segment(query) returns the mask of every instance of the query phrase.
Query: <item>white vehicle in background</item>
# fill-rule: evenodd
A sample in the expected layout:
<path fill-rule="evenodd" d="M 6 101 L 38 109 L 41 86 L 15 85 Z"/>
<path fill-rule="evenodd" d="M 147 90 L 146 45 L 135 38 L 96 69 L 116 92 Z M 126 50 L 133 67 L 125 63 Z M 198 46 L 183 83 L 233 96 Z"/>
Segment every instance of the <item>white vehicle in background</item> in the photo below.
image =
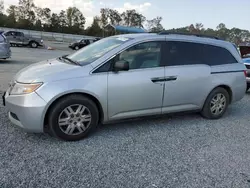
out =
<path fill-rule="evenodd" d="M 247 69 L 247 73 L 246 77 L 247 81 L 247 92 L 250 88 L 250 43 L 242 43 L 240 44 L 239 45 L 239 49 L 242 59 L 242 60 L 245 65 Z"/>

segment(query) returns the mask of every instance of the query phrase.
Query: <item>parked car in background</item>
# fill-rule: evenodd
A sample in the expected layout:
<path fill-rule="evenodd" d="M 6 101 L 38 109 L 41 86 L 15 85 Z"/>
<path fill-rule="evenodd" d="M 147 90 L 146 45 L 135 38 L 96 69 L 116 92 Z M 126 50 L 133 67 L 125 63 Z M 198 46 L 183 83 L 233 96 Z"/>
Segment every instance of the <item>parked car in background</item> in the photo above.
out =
<path fill-rule="evenodd" d="M 74 50 L 78 50 L 90 44 L 99 40 L 101 39 L 99 38 L 92 38 L 88 39 L 84 38 L 84 39 L 79 40 L 70 44 L 69 47 L 70 48 Z"/>
<path fill-rule="evenodd" d="M 4 36 L 3 32 L 0 32 L 0 59 L 7 59 L 11 57 L 11 53 L 10 44 L 6 37 Z"/>
<path fill-rule="evenodd" d="M 232 43 L 225 41 L 198 35 L 188 36 L 181 34 L 163 33 L 157 34 L 133 34 L 108 37 L 89 45 L 74 53 L 69 55 L 31 65 L 19 71 L 10 83 L 9 87 L 3 96 L 3 103 L 6 107 L 9 119 L 18 126 L 30 132 L 48 132 L 57 137 L 66 140 L 78 140 L 84 138 L 100 123 L 138 117 L 188 111 L 199 111 L 203 117 L 210 119 L 217 119 L 222 117 L 230 104 L 240 100 L 244 97 L 246 89 L 246 69 L 236 48 Z"/>
<path fill-rule="evenodd" d="M 43 39 L 41 38 L 37 38 L 26 35 L 22 32 L 16 31 L 6 31 L 8 32 L 4 32 L 4 34 L 9 41 L 11 46 L 29 46 L 33 48 L 36 48 L 40 46 L 43 46 Z"/>
<path fill-rule="evenodd" d="M 242 61 L 245 65 L 247 69 L 246 77 L 247 83 L 247 87 L 246 91 L 248 91 L 250 88 L 250 43 L 243 43 L 239 44 L 239 51 L 242 58 Z"/>

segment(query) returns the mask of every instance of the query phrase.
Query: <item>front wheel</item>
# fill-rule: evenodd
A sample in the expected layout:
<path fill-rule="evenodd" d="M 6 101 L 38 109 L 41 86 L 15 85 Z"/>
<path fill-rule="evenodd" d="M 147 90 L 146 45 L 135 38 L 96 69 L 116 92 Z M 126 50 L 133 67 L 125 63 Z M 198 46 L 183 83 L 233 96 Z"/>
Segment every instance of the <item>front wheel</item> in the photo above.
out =
<path fill-rule="evenodd" d="M 75 46 L 74 48 L 75 50 L 79 50 L 79 46 Z"/>
<path fill-rule="evenodd" d="M 218 119 L 222 117 L 226 111 L 229 104 L 230 97 L 229 96 L 228 92 L 223 88 L 219 88 L 221 87 L 214 89 L 208 96 L 206 100 L 202 110 L 201 113 L 202 116 L 208 119 Z"/>
<path fill-rule="evenodd" d="M 69 141 L 75 141 L 80 140 L 87 136 L 90 132 L 92 130 L 97 127 L 99 116 L 98 109 L 96 105 L 93 101 L 86 97 L 79 95 L 70 95 L 59 100 L 53 107 L 49 113 L 49 128 L 52 134 L 57 137 L 64 140 Z"/>

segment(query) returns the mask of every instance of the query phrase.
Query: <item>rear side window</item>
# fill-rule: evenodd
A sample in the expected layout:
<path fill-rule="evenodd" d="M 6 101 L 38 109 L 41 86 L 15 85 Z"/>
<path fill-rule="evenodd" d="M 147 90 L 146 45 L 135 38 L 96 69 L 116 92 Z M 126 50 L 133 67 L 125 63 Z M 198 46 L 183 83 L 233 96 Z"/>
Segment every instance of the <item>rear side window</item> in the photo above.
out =
<path fill-rule="evenodd" d="M 15 35 L 18 36 L 23 36 L 21 32 L 16 32 Z"/>
<path fill-rule="evenodd" d="M 227 49 L 220 47 L 209 45 L 204 45 L 203 52 L 204 60 L 207 62 L 205 63 L 211 66 L 216 65 L 228 64 L 237 63 L 237 61 L 234 57 Z"/>
<path fill-rule="evenodd" d="M 187 65 L 198 64 L 202 64 L 206 63 L 203 61 L 202 53 L 202 50 L 203 44 L 187 42 L 173 41 L 168 41 L 165 46 L 163 55 L 164 57 L 164 63 L 168 66 Z"/>

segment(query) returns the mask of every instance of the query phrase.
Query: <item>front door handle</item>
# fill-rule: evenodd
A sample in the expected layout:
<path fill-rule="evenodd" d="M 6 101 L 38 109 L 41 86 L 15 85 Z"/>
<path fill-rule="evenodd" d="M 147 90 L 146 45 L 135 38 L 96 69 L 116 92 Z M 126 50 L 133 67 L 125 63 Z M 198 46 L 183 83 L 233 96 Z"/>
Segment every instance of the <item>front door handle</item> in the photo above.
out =
<path fill-rule="evenodd" d="M 165 81 L 172 81 L 177 80 L 177 76 L 168 76 L 170 77 L 165 77 Z"/>

